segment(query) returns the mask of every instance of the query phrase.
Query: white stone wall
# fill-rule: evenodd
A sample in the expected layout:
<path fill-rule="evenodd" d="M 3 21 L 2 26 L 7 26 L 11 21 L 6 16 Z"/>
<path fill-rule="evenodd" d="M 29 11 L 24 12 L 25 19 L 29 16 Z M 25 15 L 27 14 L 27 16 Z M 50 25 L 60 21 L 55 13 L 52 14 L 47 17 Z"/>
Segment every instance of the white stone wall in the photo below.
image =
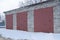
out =
<path fill-rule="evenodd" d="M 34 32 L 34 11 L 33 10 L 29 10 L 28 12 L 27 19 L 27 23 L 28 31 L 33 32 Z"/>
<path fill-rule="evenodd" d="M 13 14 L 13 29 L 16 30 L 17 28 L 17 21 L 16 14 Z"/>
<path fill-rule="evenodd" d="M 54 16 L 54 32 L 56 33 L 60 33 L 60 5 L 56 6 L 53 8 Z"/>

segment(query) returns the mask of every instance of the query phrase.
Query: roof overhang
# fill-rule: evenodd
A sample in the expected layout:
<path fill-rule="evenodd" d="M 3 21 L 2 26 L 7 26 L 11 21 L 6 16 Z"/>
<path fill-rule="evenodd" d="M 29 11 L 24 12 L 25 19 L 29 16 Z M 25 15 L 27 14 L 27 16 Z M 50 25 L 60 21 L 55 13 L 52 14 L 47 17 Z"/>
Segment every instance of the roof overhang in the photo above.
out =
<path fill-rule="evenodd" d="M 40 2 L 38 2 L 34 4 L 34 3 L 29 5 L 23 6 L 25 7 L 20 7 L 16 9 L 10 10 L 3 13 L 7 14 L 12 12 L 13 13 L 15 13 L 17 11 L 21 10 L 19 11 L 21 11 L 25 9 L 29 10 L 27 8 L 33 7 L 37 5 L 44 4 L 42 3 L 47 3 L 51 1 L 54 1 L 52 0 L 47 0 L 43 1 L 43 0 L 42 1 L 40 0 Z M 13 12 L 11 11 L 15 11 Z M 36 1 L 37 0 L 35 0 L 35 1 Z"/>

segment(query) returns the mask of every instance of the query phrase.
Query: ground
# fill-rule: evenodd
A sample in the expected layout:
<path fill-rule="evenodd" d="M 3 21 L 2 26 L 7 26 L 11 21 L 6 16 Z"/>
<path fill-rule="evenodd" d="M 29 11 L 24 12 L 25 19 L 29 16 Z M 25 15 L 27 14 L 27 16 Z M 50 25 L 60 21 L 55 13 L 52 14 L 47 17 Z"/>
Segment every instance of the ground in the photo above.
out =
<path fill-rule="evenodd" d="M 49 33 L 37 32 L 28 32 L 20 30 L 14 30 L 6 29 L 2 28 L 4 29 L 0 29 L 0 40 L 60 40 L 60 34 L 56 33 L 57 34 L 53 33 Z"/>

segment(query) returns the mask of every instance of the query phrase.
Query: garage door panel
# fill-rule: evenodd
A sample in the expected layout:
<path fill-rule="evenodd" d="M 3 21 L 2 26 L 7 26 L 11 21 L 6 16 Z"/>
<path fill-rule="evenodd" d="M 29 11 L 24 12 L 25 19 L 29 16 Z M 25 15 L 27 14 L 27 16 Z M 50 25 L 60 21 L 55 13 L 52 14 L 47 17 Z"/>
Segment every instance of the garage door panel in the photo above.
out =
<path fill-rule="evenodd" d="M 37 33 L 38 31 L 41 32 L 53 32 L 53 7 L 50 7 L 46 8 L 38 9 L 34 10 L 34 28 Z"/>
<path fill-rule="evenodd" d="M 18 30 L 22 30 L 27 31 L 27 12 L 20 12 L 22 13 L 17 13 L 17 28 Z"/>
<path fill-rule="evenodd" d="M 10 15 L 6 15 L 6 28 L 9 29 L 13 29 L 13 15 L 11 13 Z"/>

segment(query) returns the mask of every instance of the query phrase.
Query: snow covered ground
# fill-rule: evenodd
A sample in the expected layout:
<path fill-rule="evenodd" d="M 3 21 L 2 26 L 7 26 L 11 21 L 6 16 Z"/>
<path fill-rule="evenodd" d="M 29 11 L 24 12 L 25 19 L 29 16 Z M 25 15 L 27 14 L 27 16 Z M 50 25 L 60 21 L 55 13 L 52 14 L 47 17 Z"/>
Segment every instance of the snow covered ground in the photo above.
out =
<path fill-rule="evenodd" d="M 15 40 L 20 39 L 33 40 L 60 40 L 60 34 L 50 33 L 37 32 L 29 32 L 18 30 L 12 30 L 4 29 L 0 29 L 0 33 L 3 37 L 8 38 L 10 38 Z"/>

